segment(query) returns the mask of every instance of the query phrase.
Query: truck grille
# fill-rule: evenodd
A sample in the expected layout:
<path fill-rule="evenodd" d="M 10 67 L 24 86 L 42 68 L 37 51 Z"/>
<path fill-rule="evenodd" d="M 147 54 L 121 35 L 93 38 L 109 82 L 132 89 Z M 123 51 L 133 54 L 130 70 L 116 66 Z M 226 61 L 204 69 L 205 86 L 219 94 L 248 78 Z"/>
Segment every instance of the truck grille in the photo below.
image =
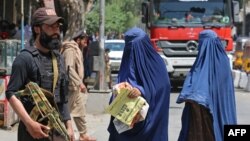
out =
<path fill-rule="evenodd" d="M 198 47 L 198 42 L 194 40 L 189 40 L 191 41 L 158 41 L 157 43 L 158 47 L 162 48 L 163 50 L 164 55 L 168 57 L 196 57 L 198 53 L 197 49 Z"/>

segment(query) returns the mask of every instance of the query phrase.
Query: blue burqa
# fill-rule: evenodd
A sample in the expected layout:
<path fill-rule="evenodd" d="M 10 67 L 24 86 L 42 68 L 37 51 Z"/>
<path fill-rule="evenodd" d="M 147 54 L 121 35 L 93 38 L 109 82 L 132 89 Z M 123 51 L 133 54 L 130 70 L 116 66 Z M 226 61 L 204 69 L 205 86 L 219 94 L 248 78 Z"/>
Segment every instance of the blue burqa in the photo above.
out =
<path fill-rule="evenodd" d="M 198 55 L 195 62 L 186 78 L 184 83 L 183 88 L 177 100 L 177 103 L 192 101 L 203 106 L 207 108 L 212 118 L 212 125 L 214 136 L 216 141 L 223 141 L 223 130 L 225 124 L 237 124 L 236 115 L 236 109 L 234 88 L 232 74 L 230 67 L 229 60 L 225 52 L 222 44 L 220 40 L 215 32 L 211 30 L 205 30 L 200 33 L 199 38 Z M 187 134 L 189 126 L 188 118 L 190 113 L 189 109 L 185 107 L 183 111 L 182 120 L 182 129 L 179 137 L 179 141 L 185 141 L 187 137 Z"/>
<path fill-rule="evenodd" d="M 137 123 L 135 125 L 133 128 L 120 134 L 116 130 L 113 123 L 113 117 L 112 117 L 109 125 L 108 130 L 110 134 L 109 141 L 168 141 L 168 125 L 169 107 L 170 89 L 171 89 L 168 75 L 165 64 L 163 60 L 160 56 L 154 49 L 148 36 L 144 31 L 139 28 L 134 27 L 125 33 L 125 46 L 120 69 L 118 76 L 118 83 L 125 82 L 129 83 L 134 87 L 138 88 L 141 92 L 143 98 L 149 103 L 149 107 L 148 113 L 145 120 Z"/>

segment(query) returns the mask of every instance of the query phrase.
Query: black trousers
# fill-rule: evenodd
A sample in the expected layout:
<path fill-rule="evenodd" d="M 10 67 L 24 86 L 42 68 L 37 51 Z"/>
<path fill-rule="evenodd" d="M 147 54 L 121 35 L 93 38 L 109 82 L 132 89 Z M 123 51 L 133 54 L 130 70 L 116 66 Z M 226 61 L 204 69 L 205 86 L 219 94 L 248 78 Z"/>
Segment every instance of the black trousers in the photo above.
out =
<path fill-rule="evenodd" d="M 39 139 L 34 139 L 28 132 L 23 122 L 21 121 L 19 122 L 18 133 L 18 140 L 16 141 L 50 141 L 50 139 L 49 138 Z"/>

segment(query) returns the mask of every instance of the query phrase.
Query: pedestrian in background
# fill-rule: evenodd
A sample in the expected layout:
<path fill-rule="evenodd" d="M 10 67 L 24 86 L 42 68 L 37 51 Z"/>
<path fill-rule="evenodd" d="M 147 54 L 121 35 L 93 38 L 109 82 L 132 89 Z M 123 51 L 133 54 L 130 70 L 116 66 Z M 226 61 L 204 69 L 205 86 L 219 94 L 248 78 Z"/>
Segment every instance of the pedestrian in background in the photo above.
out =
<path fill-rule="evenodd" d="M 83 82 L 84 74 L 83 60 L 82 49 L 85 45 L 84 39 L 84 35 L 83 31 L 79 31 L 79 32 L 72 36 L 73 41 L 66 41 L 64 42 L 62 47 L 61 52 L 64 57 L 66 70 L 68 74 L 69 78 L 69 88 L 68 86 L 69 94 L 69 107 L 71 115 L 73 118 L 80 135 L 79 140 L 82 141 L 93 141 L 97 140 L 93 138 L 88 135 L 87 134 L 87 130 L 85 116 L 86 112 L 85 105 L 86 100 L 84 94 L 88 94 L 85 86 Z"/>
<path fill-rule="evenodd" d="M 28 46 L 18 55 L 13 63 L 11 75 L 7 90 L 6 92 L 6 96 L 14 110 L 16 112 L 20 119 L 18 130 L 18 141 L 50 141 L 49 137 L 53 138 L 57 133 L 51 132 L 54 134 L 53 136 L 48 134 L 49 128 L 46 123 L 46 119 L 41 123 L 32 119 L 29 114 L 30 114 L 35 104 L 34 100 L 28 96 L 24 96 L 19 99 L 15 95 L 17 91 L 24 89 L 26 84 L 27 84 L 31 81 L 36 83 L 42 88 L 52 93 L 57 106 L 53 107 L 58 110 L 67 129 L 70 139 L 70 141 L 74 141 L 74 136 L 69 110 L 67 104 L 67 90 L 64 88 L 67 87 L 67 79 L 63 59 L 61 55 L 58 50 L 61 45 L 60 36 L 60 24 L 63 23 L 63 19 L 57 16 L 54 9 L 46 8 L 38 8 L 34 13 L 32 17 L 32 32 L 34 40 L 34 46 Z M 56 69 L 53 66 L 52 60 L 56 60 Z M 55 80 L 53 76 L 58 76 Z"/>
<path fill-rule="evenodd" d="M 128 82 L 133 88 L 132 92 L 133 93 L 129 94 L 131 98 L 135 98 L 141 96 L 146 100 L 149 105 L 148 113 L 145 120 L 139 122 L 135 121 L 133 128 L 127 131 L 123 132 L 119 134 L 116 129 L 113 122 L 114 118 L 115 117 L 111 117 L 110 123 L 108 129 L 110 134 L 109 141 L 168 141 L 168 128 L 169 106 L 170 90 L 171 88 L 169 78 L 164 61 L 160 56 L 154 49 L 150 40 L 147 34 L 139 28 L 135 27 L 125 32 L 125 46 L 120 69 L 118 75 L 118 83 Z M 110 102 L 112 102 L 115 96 L 113 95 Z"/>
<path fill-rule="evenodd" d="M 211 30 L 203 30 L 199 35 L 199 43 L 198 50 L 199 52 L 194 64 L 191 69 L 185 80 L 182 90 L 177 100 L 177 103 L 181 103 L 185 102 L 185 106 L 182 115 L 182 128 L 179 136 L 178 141 L 223 141 L 223 137 L 224 125 L 231 124 L 237 124 L 236 115 L 236 111 L 235 96 L 233 80 L 232 74 L 228 58 L 222 43 L 215 32 Z"/>
<path fill-rule="evenodd" d="M 242 70 L 248 74 L 249 76 L 250 72 L 250 40 L 247 40 L 244 45 L 244 47 L 242 59 L 243 61 Z"/>
<path fill-rule="evenodd" d="M 109 55 L 110 49 L 105 49 L 104 55 L 105 65 L 105 81 L 107 82 L 109 90 L 110 89 L 112 89 L 112 81 L 111 72 L 110 59 Z"/>
<path fill-rule="evenodd" d="M 84 78 L 83 80 L 84 84 L 86 87 L 87 89 L 88 83 L 88 79 L 90 78 L 91 74 L 91 66 L 89 56 L 89 43 L 91 42 L 89 37 L 88 35 L 84 33 L 82 37 L 81 43 L 82 45 L 81 52 L 82 50 L 83 57 L 84 73 Z"/>

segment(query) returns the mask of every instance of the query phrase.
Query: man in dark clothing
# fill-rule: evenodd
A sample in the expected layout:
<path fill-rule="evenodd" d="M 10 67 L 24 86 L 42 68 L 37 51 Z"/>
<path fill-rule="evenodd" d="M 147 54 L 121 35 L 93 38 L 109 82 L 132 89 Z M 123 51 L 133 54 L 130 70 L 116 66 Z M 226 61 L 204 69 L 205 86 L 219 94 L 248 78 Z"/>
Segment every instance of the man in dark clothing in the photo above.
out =
<path fill-rule="evenodd" d="M 23 96 L 18 99 L 14 93 L 25 88 L 25 85 L 31 81 L 37 83 L 40 87 L 52 92 L 54 96 L 54 100 L 57 104 L 58 109 L 64 123 L 67 129 L 70 139 L 70 141 L 74 141 L 74 135 L 70 115 L 67 104 L 67 90 L 63 89 L 67 87 L 67 77 L 64 65 L 63 59 L 58 50 L 61 45 L 60 38 L 60 25 L 63 21 L 62 18 L 57 16 L 54 9 L 46 8 L 39 8 L 34 12 L 32 19 L 32 30 L 34 41 L 34 47 L 27 47 L 18 55 L 13 64 L 11 77 L 8 86 L 6 93 L 6 96 L 14 110 L 19 116 L 20 120 L 18 131 L 18 141 L 49 141 L 49 137 L 48 133 L 49 127 L 38 122 L 32 119 L 29 115 L 35 104 L 31 98 Z M 57 70 L 53 66 L 52 59 L 55 55 L 57 62 Z M 53 81 L 57 82 L 55 86 L 53 89 Z M 53 78 L 58 74 L 57 81 Z"/>

